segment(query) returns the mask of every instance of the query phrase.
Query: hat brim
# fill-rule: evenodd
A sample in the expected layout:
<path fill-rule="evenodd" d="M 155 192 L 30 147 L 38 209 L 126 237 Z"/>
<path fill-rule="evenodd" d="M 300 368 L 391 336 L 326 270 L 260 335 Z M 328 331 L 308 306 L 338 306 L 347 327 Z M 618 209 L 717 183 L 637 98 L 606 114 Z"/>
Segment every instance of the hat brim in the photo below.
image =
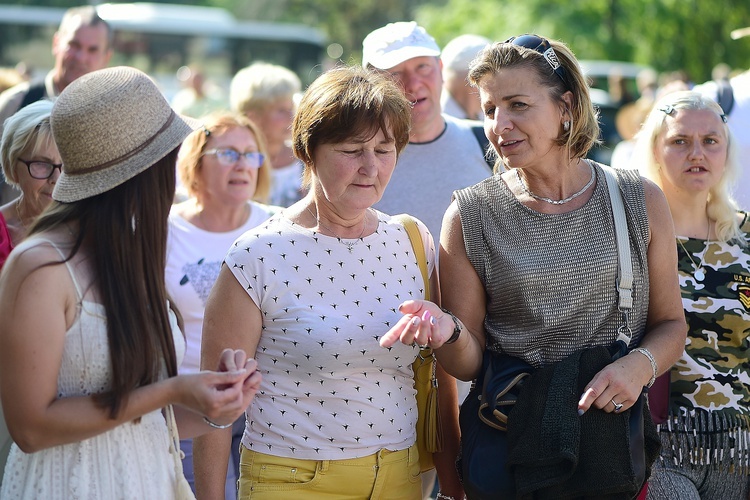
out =
<path fill-rule="evenodd" d="M 381 70 L 387 70 L 396 66 L 410 59 L 418 57 L 435 57 L 440 56 L 440 50 L 433 49 L 419 46 L 406 46 L 401 48 L 384 53 L 376 53 L 371 55 L 365 62 L 364 66 L 370 65 Z"/>
<path fill-rule="evenodd" d="M 192 118 L 176 115 L 172 121 L 152 142 L 132 156 L 112 167 L 90 172 L 72 175 L 62 172 L 57 181 L 52 194 L 54 200 L 65 203 L 70 203 L 102 194 L 120 185 L 146 170 L 164 157 L 181 144 L 192 131 L 202 126 L 200 121 Z"/>

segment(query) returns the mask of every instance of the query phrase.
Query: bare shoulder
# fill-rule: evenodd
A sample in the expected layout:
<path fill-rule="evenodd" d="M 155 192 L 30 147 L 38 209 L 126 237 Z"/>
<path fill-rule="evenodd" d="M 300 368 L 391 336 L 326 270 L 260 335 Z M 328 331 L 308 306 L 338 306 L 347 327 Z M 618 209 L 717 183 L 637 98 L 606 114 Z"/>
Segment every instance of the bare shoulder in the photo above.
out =
<path fill-rule="evenodd" d="M 37 293 L 47 293 L 42 290 L 53 290 L 62 297 L 66 297 L 70 291 L 75 293 L 69 273 L 63 262 L 64 259 L 59 250 L 49 241 L 43 238 L 31 237 L 15 248 L 4 265 L 0 278 L 0 295 L 6 300 L 12 300 L 12 296 L 5 295 L 11 293 L 19 293 L 22 289 L 33 290 Z"/>
<path fill-rule="evenodd" d="M 667 198 L 664 194 L 659 186 L 651 180 L 641 176 L 641 180 L 643 183 L 643 193 L 646 198 L 646 210 L 651 211 L 651 209 L 665 209 L 669 210 L 669 205 L 667 202 Z"/>
<path fill-rule="evenodd" d="M 463 232 L 459 209 L 456 200 L 453 200 L 444 214 L 442 224 L 441 233 L 439 236 L 440 245 L 445 249 L 452 249 L 456 247 L 463 248 Z"/>
<path fill-rule="evenodd" d="M 649 219 L 652 223 L 663 223 L 668 220 L 671 225 L 671 214 L 666 197 L 658 185 L 652 181 L 642 177 L 643 186 L 647 211 Z"/>

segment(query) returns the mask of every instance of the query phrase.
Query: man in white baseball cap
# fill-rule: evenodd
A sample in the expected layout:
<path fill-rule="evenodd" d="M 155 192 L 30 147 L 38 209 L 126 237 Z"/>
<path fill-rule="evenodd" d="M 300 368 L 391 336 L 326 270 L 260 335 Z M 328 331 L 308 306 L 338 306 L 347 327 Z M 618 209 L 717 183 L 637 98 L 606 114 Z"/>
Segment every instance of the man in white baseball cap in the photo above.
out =
<path fill-rule="evenodd" d="M 479 35 L 465 34 L 457 37 L 448 42 L 443 49 L 441 56 L 443 67 L 442 73 L 444 81 L 441 99 L 443 113 L 460 118 L 483 120 L 483 113 L 477 89 L 471 86 L 467 80 L 469 65 L 482 49 L 492 42 L 488 39 Z"/>
<path fill-rule="evenodd" d="M 442 218 L 450 203 L 453 191 L 478 183 L 492 174 L 484 156 L 486 141 L 481 123 L 463 120 L 442 114 L 440 98 L 443 84 L 439 46 L 426 30 L 415 22 L 395 22 L 373 31 L 363 40 L 363 67 L 388 72 L 401 86 L 412 105 L 412 126 L 409 143 L 400 155 L 388 186 L 376 208 L 386 213 L 409 213 L 424 222 L 437 242 L 440 234 Z M 447 383 L 440 379 L 441 396 L 439 400 L 446 437 L 443 454 L 436 454 L 435 460 L 441 491 L 438 498 L 463 498 L 463 491 L 455 469 L 454 463 L 458 450 L 456 394 L 456 383 Z M 434 475 L 423 474 L 423 493 L 428 494 L 432 491 Z"/>
<path fill-rule="evenodd" d="M 457 119 L 442 114 L 440 99 L 443 83 L 439 46 L 423 27 L 412 21 L 391 23 L 370 33 L 363 41 L 363 66 L 387 72 L 400 84 L 412 105 L 412 127 L 409 143 L 400 156 L 394 173 L 382 199 L 375 207 L 387 213 L 409 212 L 425 223 L 435 238 L 439 237 L 443 215 L 450 203 L 453 191 L 477 183 L 490 175 L 491 171 L 484 157 L 484 134 L 480 123 Z"/>

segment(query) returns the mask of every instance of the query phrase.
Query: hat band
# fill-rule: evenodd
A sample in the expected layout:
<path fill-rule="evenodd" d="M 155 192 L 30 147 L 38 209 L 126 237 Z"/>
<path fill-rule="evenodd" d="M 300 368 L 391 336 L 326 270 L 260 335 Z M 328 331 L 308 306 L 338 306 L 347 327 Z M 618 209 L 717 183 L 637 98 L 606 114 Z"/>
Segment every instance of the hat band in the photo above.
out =
<path fill-rule="evenodd" d="M 134 156 L 147 147 L 163 132 L 168 128 L 175 119 L 176 114 L 173 109 L 170 115 L 164 125 L 146 141 L 132 151 L 108 162 L 79 170 L 71 171 L 65 171 L 65 174 L 70 176 L 81 175 L 99 171 L 105 169 L 122 162 Z"/>

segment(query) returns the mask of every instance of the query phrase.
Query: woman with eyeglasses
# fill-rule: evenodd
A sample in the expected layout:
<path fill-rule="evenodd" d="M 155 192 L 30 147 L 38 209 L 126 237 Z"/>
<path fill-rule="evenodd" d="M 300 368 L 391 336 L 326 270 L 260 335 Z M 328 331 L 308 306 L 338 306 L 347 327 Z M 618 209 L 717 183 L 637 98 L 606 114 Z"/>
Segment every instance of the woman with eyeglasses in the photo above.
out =
<path fill-rule="evenodd" d="M 631 164 L 663 189 L 674 219 L 679 276 L 684 311 L 688 324 L 688 338 L 681 357 L 670 372 L 669 394 L 661 404 L 667 408 L 666 419 L 658 428 L 662 442 L 661 457 L 649 482 L 649 500 L 747 498 L 750 463 L 750 373 L 747 354 L 750 325 L 750 225 L 747 213 L 739 210 L 731 195 L 739 170 L 736 145 L 721 108 L 716 102 L 695 92 L 679 91 L 663 96 L 648 115 L 638 136 Z"/>
<path fill-rule="evenodd" d="M 52 202 L 52 192 L 61 170 L 60 156 L 50 128 L 50 116 L 53 105 L 51 101 L 43 100 L 23 108 L 6 120 L 0 145 L 0 160 L 5 178 L 7 183 L 20 189 L 22 195 L 0 208 L 0 269 L 11 250 L 25 238 L 29 227 L 36 218 Z"/>
<path fill-rule="evenodd" d="M 627 412 L 654 378 L 668 369 L 679 357 L 685 338 L 685 321 L 681 310 L 671 216 L 664 195 L 652 182 L 641 179 L 635 171 L 618 170 L 614 173 L 626 210 L 633 275 L 632 306 L 624 325 L 618 293 L 618 253 L 612 208 L 603 166 L 585 158 L 591 147 L 598 143 L 599 127 L 584 75 L 572 52 L 563 43 L 525 34 L 487 47 L 470 66 L 469 81 L 478 88 L 485 117 L 484 129 L 499 159 L 494 177 L 457 192 L 444 218 L 440 256 L 441 295 L 446 312 L 426 301 L 407 301 L 400 307 L 405 316 L 382 340 L 386 346 L 398 341 L 432 345 L 447 372 L 464 381 L 482 376 L 483 357 L 503 354 L 524 361 L 534 370 L 553 365 L 588 347 L 613 345 L 621 328 L 631 331 L 630 348 L 640 347 L 579 381 L 579 387 L 567 388 L 558 396 L 571 399 L 557 416 L 574 426 L 604 419 L 604 413 Z M 556 492 L 584 491 L 581 496 L 601 498 L 617 492 L 635 494 L 642 486 L 603 475 L 590 475 L 583 484 L 570 484 L 562 476 L 546 483 L 562 489 Z M 509 480 L 510 489 L 526 487 L 543 494 L 544 485 L 521 483 L 514 477 Z M 626 449 L 602 450 L 608 457 L 603 466 L 630 452 Z M 469 400 L 475 401 L 482 389 L 480 385 L 462 405 L 462 419 Z M 578 466 L 586 459 L 591 464 L 591 455 L 581 454 Z M 514 413 L 510 419 L 521 420 L 528 416 Z M 477 411 L 465 417 L 478 420 Z M 433 320 L 423 321 L 426 312 Z"/>
<path fill-rule="evenodd" d="M 185 139 L 181 148 L 177 166 L 179 175 L 190 196 L 188 200 L 173 206 L 169 219 L 169 234 L 167 250 L 166 280 L 168 293 L 182 314 L 187 345 L 185 357 L 179 369 L 180 373 L 196 373 L 200 371 L 200 354 L 204 309 L 207 297 L 218 275 L 226 252 L 239 236 L 263 222 L 273 213 L 273 209 L 257 200 L 264 200 L 269 192 L 270 175 L 262 136 L 257 126 L 243 115 L 228 112 L 208 115 L 202 119 L 204 127 L 195 131 Z M 229 461 L 226 485 L 227 498 L 234 497 L 239 456 L 237 452 L 245 418 L 240 418 L 235 427 L 237 445 L 232 448 L 233 459 Z M 194 489 L 192 450 L 192 439 L 181 440 L 181 447 L 185 455 L 183 466 L 187 479 Z"/>

